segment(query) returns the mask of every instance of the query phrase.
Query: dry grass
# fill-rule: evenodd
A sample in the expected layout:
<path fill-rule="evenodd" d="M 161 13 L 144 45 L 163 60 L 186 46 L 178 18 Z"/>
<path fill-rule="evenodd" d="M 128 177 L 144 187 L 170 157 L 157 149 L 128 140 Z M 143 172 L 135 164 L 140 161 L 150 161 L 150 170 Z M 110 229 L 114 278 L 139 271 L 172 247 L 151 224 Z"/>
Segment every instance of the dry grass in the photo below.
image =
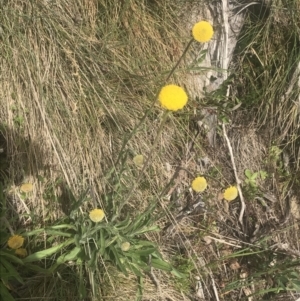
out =
<path fill-rule="evenodd" d="M 68 186 L 77 195 L 89 187 L 95 193 L 88 207 L 112 207 L 107 202 L 121 203 L 133 184 L 136 173 L 131 160 L 136 153 L 148 154 L 160 121 L 160 110 L 155 109 L 139 132 L 126 146 L 128 171 L 126 175 L 118 175 L 119 166 L 114 166 L 124 139 L 138 122 L 146 108 L 151 104 L 154 95 L 180 55 L 186 38 L 178 25 L 178 8 L 171 2 L 150 4 L 145 1 L 80 1 L 76 4 L 66 1 L 51 2 L 45 1 L 27 3 L 22 1 L 17 1 L 12 4 L 4 4 L 1 9 L 1 69 L 4 75 L 1 80 L 1 123 L 7 144 L 6 151 L 10 160 L 9 175 L 10 214 L 18 217 L 18 221 L 12 223 L 13 228 L 42 226 L 55 220 L 63 214 L 58 199 L 61 187 Z M 144 181 L 148 185 L 137 192 L 134 198 L 127 206 L 130 211 L 137 206 L 141 211 L 147 206 L 147 201 L 162 189 L 165 177 L 162 167 L 171 158 L 172 162 L 176 160 L 173 155 L 178 147 L 174 146 L 173 139 L 181 135 L 168 125 L 163 142 L 157 149 L 158 155 L 153 157 L 153 163 Z M 33 293 L 30 289 L 26 297 L 55 297 L 51 289 L 41 289 L 37 286 Z M 34 193 L 24 199 L 17 188 L 23 182 L 34 183 Z M 112 190 L 115 194 L 113 200 L 106 197 Z M 122 184 L 122 190 L 115 192 L 115 186 Z"/>
<path fill-rule="evenodd" d="M 49 4 L 45 2 L 32 5 L 16 2 L 14 6 L 4 6 L 2 16 L 3 31 L 2 58 L 1 66 L 6 75 L 3 80 L 1 100 L 5 106 L 1 118 L 6 127 L 9 154 L 13 154 L 14 159 L 11 165 L 10 175 L 19 174 L 19 181 L 33 181 L 25 178 L 39 174 L 52 181 L 57 177 L 62 177 L 68 186 L 77 192 L 88 186 L 95 187 L 96 193 L 103 193 L 107 184 L 103 178 L 116 159 L 124 135 L 131 130 L 147 106 L 163 75 L 178 57 L 180 52 L 171 56 L 173 49 L 181 46 L 176 24 L 172 22 L 172 8 L 165 4 L 157 8 L 162 14 L 155 19 L 155 11 L 151 12 L 143 3 L 137 4 L 133 1 L 126 4 L 114 3 L 109 4 L 83 1 L 76 6 L 66 2 Z M 129 146 L 131 153 L 147 153 L 151 136 L 155 134 L 155 128 L 146 125 L 144 130 Z M 44 206 L 35 197 L 35 206 L 39 208 Z M 26 151 L 19 151 L 23 144 L 27 144 Z M 168 44 L 161 44 L 162 40 L 167 40 Z"/>
<path fill-rule="evenodd" d="M 64 214 L 58 199 L 67 185 L 77 195 L 89 187 L 94 192 L 88 207 L 100 206 L 112 211 L 122 204 L 135 182 L 137 173 L 132 161 L 133 155 L 153 153 L 151 165 L 124 209 L 128 212 L 142 211 L 153 201 L 159 199 L 160 207 L 156 209 L 168 215 L 158 220 L 162 228 L 173 223 L 172 231 L 150 235 L 149 239 L 156 241 L 165 258 L 172 260 L 177 256 L 185 258 L 178 268 L 189 272 L 189 278 L 181 292 L 174 276 L 154 270 L 159 283 L 158 289 L 148 276 L 143 282 L 144 300 L 190 300 L 195 297 L 196 275 L 201 278 L 206 300 L 236 300 L 246 293 L 237 281 L 243 273 L 253 275 L 254 282 L 248 285 L 253 293 L 272 287 L 268 281 L 259 275 L 260 264 L 265 261 L 271 263 L 275 255 L 268 250 L 257 256 L 255 251 L 277 244 L 288 243 L 291 250 L 299 251 L 299 218 L 295 215 L 300 201 L 294 196 L 292 216 L 282 228 L 264 233 L 260 238 L 269 238 L 268 242 L 254 247 L 250 240 L 256 225 L 278 227 L 286 213 L 289 190 L 300 182 L 293 174 L 299 174 L 299 122 L 297 74 L 299 66 L 299 16 L 295 0 L 286 6 L 292 17 L 278 4 L 254 23 L 250 13 L 238 46 L 234 95 L 244 101 L 239 114 L 227 112 L 234 122 L 229 130 L 240 179 L 244 180 L 244 169 L 249 168 L 253 171 L 266 170 L 270 176 L 268 180 L 258 182 L 259 192 L 276 194 L 276 203 L 269 203 L 271 212 L 267 212 L 259 202 L 248 197 L 244 228 L 238 222 L 239 202 L 225 203 L 218 198 L 222 188 L 235 183 L 227 147 L 219 134 L 216 147 L 212 149 L 205 134 L 195 124 L 196 108 L 170 117 L 156 147 L 151 150 L 161 119 L 161 110 L 155 107 L 137 133 L 128 143 L 122 158 L 126 171 L 116 161 L 125 137 L 130 133 L 151 103 L 158 89 L 181 54 L 188 37 L 183 24 L 179 22 L 181 9 L 186 3 L 169 1 L 76 1 L 43 1 L 4 3 L 1 8 L 0 25 L 0 65 L 2 70 L 0 96 L 1 108 L 1 129 L 6 141 L 6 150 L 9 160 L 9 216 L 19 218 L 10 222 L 14 228 L 35 228 L 54 221 Z M 65 267 L 51 279 L 41 277 L 27 278 L 29 289 L 19 288 L 20 299 L 47 298 L 51 300 L 75 300 L 74 287 L 78 281 L 75 271 Z M 101 300 L 132 300 L 138 296 L 139 287 L 136 277 L 125 278 L 107 264 L 106 271 L 95 276 Z M 198 201 L 198 196 L 189 191 L 190 182 L 197 174 L 205 174 L 209 180 L 211 190 L 203 194 L 204 208 L 181 220 L 175 218 L 183 207 Z M 275 159 L 270 154 L 270 146 L 274 143 L 288 149 L 291 156 L 290 175 L 283 174 L 280 157 Z M 30 197 L 23 198 L 17 187 L 23 182 L 32 182 L 35 188 Z M 284 263 L 293 257 L 278 246 L 278 267 L 285 267 Z M 178 175 L 160 199 L 160 194 L 174 174 Z M 185 79 L 177 76 L 175 80 L 183 84 Z M 239 252 L 249 253 L 240 257 Z M 210 163 L 203 164 L 207 157 Z"/>

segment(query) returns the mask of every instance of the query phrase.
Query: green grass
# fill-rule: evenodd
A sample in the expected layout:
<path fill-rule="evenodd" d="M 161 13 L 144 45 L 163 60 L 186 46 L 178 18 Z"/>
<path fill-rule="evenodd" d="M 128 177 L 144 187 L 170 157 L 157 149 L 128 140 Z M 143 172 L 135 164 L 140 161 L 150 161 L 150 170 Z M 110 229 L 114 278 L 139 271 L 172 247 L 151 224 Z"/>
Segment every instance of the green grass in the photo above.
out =
<path fill-rule="evenodd" d="M 226 86 L 204 97 L 190 100 L 186 108 L 165 118 L 161 108 L 153 101 L 190 40 L 190 34 L 185 21 L 191 5 L 199 5 L 198 1 L 99 1 L 64 1 L 3 2 L 0 17 L 0 64 L 2 72 L 0 95 L 0 149 L 4 145 L 0 157 L 1 205 L 1 223 L 6 232 L 24 233 L 30 262 L 32 254 L 58 246 L 65 241 L 52 227 L 65 223 L 76 223 L 76 231 L 63 230 L 68 235 L 92 233 L 81 228 L 88 225 L 88 211 L 96 207 L 103 208 L 107 218 L 105 242 L 112 241 L 112 252 L 97 257 L 97 265 L 88 255 L 96 244 L 81 244 L 85 257 L 72 258 L 69 247 L 64 247 L 21 269 L 16 265 L 25 285 L 11 281 L 8 286 L 16 300 L 80 300 L 85 293 L 87 300 L 182 300 L 194 294 L 195 277 L 200 277 L 206 299 L 236 300 L 245 287 L 250 287 L 255 300 L 274 297 L 273 293 L 299 290 L 296 277 L 299 262 L 279 244 L 288 244 L 289 249 L 299 251 L 299 222 L 293 217 L 282 228 L 264 234 L 254 243 L 248 243 L 256 224 L 266 220 L 270 225 L 275 222 L 255 198 L 271 191 L 280 200 L 273 204 L 267 201 L 278 220 L 282 219 L 288 206 L 286 200 L 297 193 L 299 169 L 299 87 L 294 79 L 299 61 L 299 1 L 275 1 L 270 8 L 262 9 L 259 4 L 249 6 L 235 52 L 230 79 L 232 103 L 226 96 Z M 240 178 L 246 188 L 245 170 L 266 171 L 269 177 L 255 179 L 255 190 L 246 196 L 247 209 L 244 229 L 238 224 L 239 202 L 223 203 L 218 196 L 227 186 L 235 184 L 230 158 L 219 129 L 217 149 L 210 149 L 204 129 L 197 135 L 197 118 L 203 106 L 216 107 L 219 120 L 231 120 L 238 129 L 228 127 Z M 151 258 L 138 258 L 132 254 L 144 269 L 142 276 L 133 268 L 125 272 L 116 252 L 127 232 L 113 230 L 129 216 L 133 225 L 152 204 L 157 204 L 145 227 L 162 228 L 174 223 L 173 234 L 152 231 L 133 237 L 131 243 L 138 245 L 138 241 L 148 241 L 158 250 Z M 202 195 L 206 209 L 179 221 L 175 219 L 181 207 L 198 200 L 199 196 L 189 191 L 191 180 L 198 175 L 205 175 L 210 189 Z M 183 61 L 168 82 L 188 86 L 189 63 Z M 151 158 L 143 172 L 134 165 L 133 157 L 138 154 Z M 162 254 L 164 269 L 147 270 L 147 263 L 158 264 L 155 254 Z M 33 191 L 26 194 L 20 191 L 21 183 L 33 183 Z M 63 262 L 50 275 L 43 270 L 54 266 L 59 257 Z M 288 173 L 282 158 L 284 150 L 290 157 Z M 210 160 L 209 167 L 204 169 L 199 162 L 207 156 Z M 174 275 L 174 268 L 187 275 L 182 280 Z M 232 260 L 236 260 L 241 268 L 231 269 Z M 231 111 L 237 101 L 243 103 L 239 109 Z M 71 222 L 70 215 L 75 205 L 77 211 Z M 31 231 L 44 228 L 44 232 L 33 235 Z M 76 203 L 86 191 L 85 202 Z M 243 272 L 249 276 L 244 282 L 240 277 Z M 144 231 L 143 224 L 139 224 L 140 233 Z M 196 51 L 193 43 L 189 51 Z M 4 241 L 0 248 L 7 248 Z M 186 57 L 193 56 L 188 50 Z"/>

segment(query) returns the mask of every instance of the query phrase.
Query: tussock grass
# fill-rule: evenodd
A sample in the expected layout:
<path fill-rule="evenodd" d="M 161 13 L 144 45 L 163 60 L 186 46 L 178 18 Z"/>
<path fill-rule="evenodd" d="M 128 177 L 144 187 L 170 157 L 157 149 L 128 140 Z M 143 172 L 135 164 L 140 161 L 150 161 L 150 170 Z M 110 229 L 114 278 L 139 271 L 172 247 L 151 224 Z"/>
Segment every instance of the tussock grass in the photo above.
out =
<path fill-rule="evenodd" d="M 299 3 L 296 1 L 274 1 L 268 6 L 252 5 L 235 52 L 241 54 L 238 55 L 237 82 L 236 88 L 242 93 L 238 94 L 243 98 L 243 103 L 253 108 L 256 113 L 256 120 L 259 126 L 267 129 L 271 128 L 276 130 L 269 133 L 269 139 L 275 141 L 278 145 L 282 143 L 289 148 L 292 158 L 292 162 L 299 168 L 298 163 L 299 159 L 298 154 L 299 134 L 298 130 L 299 116 L 298 104 L 299 84 L 298 80 L 299 72 L 299 63 L 300 59 L 298 50 L 299 44 Z"/>
<path fill-rule="evenodd" d="M 271 231 L 275 231 L 273 235 L 266 228 L 261 237 L 265 246 L 287 244 L 291 250 L 299 250 L 299 221 L 295 210 L 290 210 L 289 205 L 295 202 L 299 205 L 299 199 L 291 201 L 298 193 L 299 151 L 299 112 L 298 108 L 299 100 L 299 65 L 300 59 L 298 49 L 300 40 L 299 29 L 299 3 L 295 1 L 273 1 L 267 5 L 251 5 L 236 49 L 235 64 L 235 71 L 233 89 L 245 108 L 243 125 L 248 124 L 252 129 L 250 130 L 256 138 L 246 141 L 242 138 L 237 139 L 240 131 L 241 137 L 247 137 L 244 133 L 250 131 L 246 129 L 240 129 L 236 134 L 236 154 L 243 155 L 238 160 L 242 166 L 247 160 L 244 155 L 251 151 L 254 155 L 245 155 L 253 164 L 248 164 L 255 170 L 264 169 L 274 178 L 264 182 L 260 189 L 263 192 L 271 192 L 278 197 L 274 208 L 277 218 L 281 217 L 281 224 L 289 214 L 289 220 L 282 227 L 276 226 Z M 286 266 L 293 260 L 281 254 L 277 256 L 275 266 L 283 268 L 284 272 L 270 276 L 268 267 L 262 266 L 260 273 L 252 260 L 257 256 L 253 255 L 248 266 L 253 272 L 253 280 L 257 281 L 255 288 L 255 298 L 277 298 L 272 293 L 268 283 L 263 283 L 264 279 L 272 278 L 273 284 L 290 269 Z M 262 213 L 255 201 L 247 205 L 251 218 L 247 221 L 258 218 L 261 224 L 270 225 L 275 222 L 274 217 Z M 274 255 L 273 251 L 269 255 L 265 254 L 258 256 L 255 260 L 268 262 Z M 299 263 L 295 258 L 295 265 L 291 270 L 299 270 Z M 235 119 L 238 123 L 241 116 L 237 115 Z M 292 296 L 283 295 L 294 300 Z M 247 226 L 252 228 L 251 221 Z M 279 248 L 279 253 L 284 250 Z M 251 212 L 256 212 L 253 216 Z"/>

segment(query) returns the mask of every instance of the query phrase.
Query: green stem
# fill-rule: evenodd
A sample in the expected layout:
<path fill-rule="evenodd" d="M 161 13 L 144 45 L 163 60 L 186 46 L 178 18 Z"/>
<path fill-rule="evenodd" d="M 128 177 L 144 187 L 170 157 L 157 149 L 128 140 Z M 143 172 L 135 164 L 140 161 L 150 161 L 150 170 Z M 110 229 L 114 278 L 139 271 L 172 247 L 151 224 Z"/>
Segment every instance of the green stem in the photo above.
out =
<path fill-rule="evenodd" d="M 177 68 L 182 60 L 185 56 L 191 45 L 194 40 L 192 39 L 191 39 L 183 52 L 181 56 L 175 65 L 170 72 L 165 81 L 166 83 L 174 73 Z"/>
<path fill-rule="evenodd" d="M 129 135 L 129 136 L 124 139 L 122 146 L 117 159 L 115 163 L 115 166 L 117 166 L 121 159 L 125 148 L 127 144 L 137 132 L 140 127 L 144 122 L 152 110 L 156 102 L 161 89 L 161 87 L 158 92 L 156 94 L 153 101 L 152 102 L 150 107 L 148 108 L 139 122 L 134 128 Z M 183 52 L 181 56 L 164 81 L 165 84 L 171 77 L 175 72 L 175 71 L 185 56 L 191 45 L 194 40 L 192 39 L 191 39 Z"/>
<path fill-rule="evenodd" d="M 148 166 L 152 158 L 153 152 L 158 142 L 164 126 L 166 122 L 169 115 L 170 111 L 165 111 L 162 117 L 162 121 L 161 122 L 155 138 L 151 148 L 147 159 L 143 165 L 143 167 L 140 171 L 132 187 L 126 197 L 124 198 L 124 202 L 120 205 L 118 209 L 118 213 L 116 214 L 115 218 L 119 215 L 124 205 L 130 201 L 130 199 L 138 185 Z"/>

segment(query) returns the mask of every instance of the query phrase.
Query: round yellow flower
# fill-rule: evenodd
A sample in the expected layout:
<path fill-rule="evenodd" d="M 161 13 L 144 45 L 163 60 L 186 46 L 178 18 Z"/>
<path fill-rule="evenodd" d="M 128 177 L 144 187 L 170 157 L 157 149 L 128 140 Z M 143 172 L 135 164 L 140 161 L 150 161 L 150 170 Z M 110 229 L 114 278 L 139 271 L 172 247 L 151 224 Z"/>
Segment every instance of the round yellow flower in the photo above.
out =
<path fill-rule="evenodd" d="M 238 191 L 236 187 L 235 186 L 231 186 L 225 190 L 223 196 L 225 200 L 230 201 L 234 200 L 238 195 Z"/>
<path fill-rule="evenodd" d="M 33 184 L 29 183 L 24 183 L 26 184 L 22 184 L 20 188 L 21 191 L 25 193 L 28 193 L 33 191 Z"/>
<path fill-rule="evenodd" d="M 183 108 L 186 104 L 188 100 L 188 97 L 184 89 L 176 85 L 170 84 L 172 85 L 167 85 L 162 88 L 159 94 L 158 98 L 161 105 L 165 108 L 172 111 L 176 111 Z"/>
<path fill-rule="evenodd" d="M 27 255 L 27 250 L 24 248 L 19 248 L 15 250 L 15 254 L 21 257 L 26 257 Z"/>
<path fill-rule="evenodd" d="M 14 235 L 9 238 L 7 243 L 10 248 L 12 249 L 16 249 L 20 248 L 23 244 L 24 242 L 24 238 L 22 236 L 18 235 Z"/>
<path fill-rule="evenodd" d="M 123 242 L 121 245 L 121 250 L 124 251 L 128 251 L 130 248 L 130 243 L 128 242 Z"/>
<path fill-rule="evenodd" d="M 207 187 L 207 182 L 205 178 L 203 177 L 199 177 L 195 178 L 192 182 L 192 186 L 191 184 L 193 190 L 197 192 L 203 192 Z"/>
<path fill-rule="evenodd" d="M 143 155 L 136 155 L 133 159 L 133 161 L 136 166 L 141 167 L 143 166 L 144 159 Z"/>
<path fill-rule="evenodd" d="M 101 209 L 92 209 L 94 210 L 90 211 L 89 216 L 92 221 L 96 223 L 102 221 L 105 216 L 105 214 L 103 210 Z"/>
<path fill-rule="evenodd" d="M 212 25 L 209 22 L 205 21 L 200 21 L 193 26 L 192 30 L 192 34 L 194 38 L 196 41 L 204 43 L 210 41 L 214 33 Z"/>

